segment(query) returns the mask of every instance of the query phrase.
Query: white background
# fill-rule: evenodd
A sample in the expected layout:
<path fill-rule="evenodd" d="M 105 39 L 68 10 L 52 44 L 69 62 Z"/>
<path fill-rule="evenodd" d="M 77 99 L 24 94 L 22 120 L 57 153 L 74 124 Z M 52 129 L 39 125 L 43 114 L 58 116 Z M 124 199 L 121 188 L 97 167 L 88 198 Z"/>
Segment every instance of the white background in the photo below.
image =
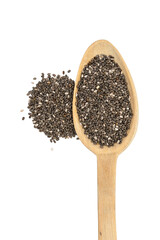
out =
<path fill-rule="evenodd" d="M 160 53 L 160 26 L 159 1 L 154 0 L 150 1 L 142 0 L 129 1 L 125 0 L 118 1 L 91 1 L 83 0 L 79 1 L 31 0 L 26 1 L 18 0 L 1 0 L 0 6 L 0 119 L 0 240 L 62 240 L 66 239 L 73 240 L 98 240 L 97 219 L 97 174 L 96 157 L 77 140 L 62 140 L 55 144 L 51 144 L 46 136 L 34 129 L 31 121 L 27 116 L 26 106 L 28 101 L 26 93 L 32 86 L 32 77 L 40 77 L 41 72 L 61 73 L 62 70 L 72 69 L 70 76 L 75 79 L 79 64 L 85 51 L 90 44 L 99 39 L 107 39 L 119 50 L 126 62 L 133 78 L 137 92 L 139 104 L 139 124 L 138 131 L 134 140 L 127 150 L 118 157 L 117 172 L 116 211 L 118 240 L 160 240 L 160 156 L 159 152 L 160 132 L 160 65 L 159 57 Z M 23 116 L 27 117 L 25 121 L 20 120 Z M 19 112 L 24 108 L 24 113 Z"/>

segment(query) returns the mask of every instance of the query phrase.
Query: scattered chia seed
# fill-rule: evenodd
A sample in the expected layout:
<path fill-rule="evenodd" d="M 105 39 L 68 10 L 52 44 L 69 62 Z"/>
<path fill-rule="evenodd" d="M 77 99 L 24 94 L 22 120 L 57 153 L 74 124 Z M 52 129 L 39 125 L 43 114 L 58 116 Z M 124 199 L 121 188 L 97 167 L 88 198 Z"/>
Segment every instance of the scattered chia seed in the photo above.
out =
<path fill-rule="evenodd" d="M 66 71 L 69 73 L 72 71 L 70 70 Z"/>
<path fill-rule="evenodd" d="M 55 142 L 61 138 L 68 138 L 75 137 L 76 134 L 73 123 L 72 110 L 72 105 L 74 85 L 74 81 L 66 75 L 62 76 L 53 74 L 48 73 L 46 78 L 42 72 L 41 77 L 42 79 L 32 88 L 33 89 L 26 94 L 29 96 L 28 108 L 29 110 L 28 117 L 32 119 L 35 129 L 36 128 L 41 132 L 45 133 L 51 142 Z"/>
<path fill-rule="evenodd" d="M 33 80 L 36 80 L 38 78 L 34 77 Z"/>
<path fill-rule="evenodd" d="M 79 120 L 84 130 L 84 132 L 91 141 L 95 144 L 99 144 L 101 147 L 106 146 L 110 147 L 117 143 L 119 144 L 122 143 L 123 138 L 127 136 L 127 132 L 130 127 L 131 121 L 133 115 L 131 107 L 129 91 L 127 85 L 125 77 L 120 67 L 114 60 L 114 56 L 97 55 L 86 65 L 82 71 L 79 83 L 77 85 L 77 90 L 76 103 Z"/>
<path fill-rule="evenodd" d="M 64 76 L 65 72 L 65 71 L 63 71 L 62 73 Z"/>
<path fill-rule="evenodd" d="M 20 112 L 23 112 L 24 110 L 25 109 L 21 109 Z"/>
<path fill-rule="evenodd" d="M 25 117 L 22 117 L 22 120 L 25 120 Z"/>

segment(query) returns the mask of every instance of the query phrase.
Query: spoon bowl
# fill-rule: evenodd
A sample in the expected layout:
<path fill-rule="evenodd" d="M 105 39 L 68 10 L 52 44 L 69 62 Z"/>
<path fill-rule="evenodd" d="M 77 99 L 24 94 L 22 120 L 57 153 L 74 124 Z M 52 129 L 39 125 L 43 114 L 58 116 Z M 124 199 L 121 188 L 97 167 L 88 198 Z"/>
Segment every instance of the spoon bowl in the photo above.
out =
<path fill-rule="evenodd" d="M 73 119 L 76 132 L 79 138 L 86 147 L 91 151 L 97 155 L 98 193 L 98 240 L 117 240 L 116 229 L 115 206 L 115 193 L 116 171 L 116 164 L 118 155 L 127 148 L 127 147 L 131 142 L 136 132 L 138 121 L 138 106 L 136 93 L 132 78 L 126 65 L 123 59 L 117 49 L 109 42 L 105 40 L 100 40 L 95 42 L 88 48 L 83 57 L 79 68 L 75 85 L 74 93 L 73 98 Z M 101 54 L 107 55 L 112 55 L 122 70 L 125 76 L 126 81 L 128 85 L 128 89 L 130 94 L 130 99 L 133 116 L 131 122 L 130 128 L 127 133 L 127 136 L 123 140 L 121 144 L 116 143 L 111 147 L 104 146 L 102 149 L 98 144 L 94 145 L 88 137 L 84 134 L 84 130 L 81 125 L 78 117 L 76 105 L 77 85 L 80 80 L 81 73 L 85 65 L 87 65 L 89 61 L 97 55 Z"/>
<path fill-rule="evenodd" d="M 138 119 L 138 106 L 136 93 L 133 81 L 129 71 L 122 57 L 116 48 L 109 42 L 105 40 L 101 40 L 94 42 L 86 51 L 81 61 L 76 80 L 73 98 L 73 117 L 75 129 L 77 134 L 84 145 L 90 150 L 97 155 L 102 154 L 119 154 L 125 149 L 126 149 L 132 140 L 135 134 L 137 129 Z M 114 58 L 115 62 L 117 62 L 122 70 L 126 78 L 127 84 L 128 82 L 128 89 L 130 93 L 131 101 L 131 106 L 133 111 L 133 115 L 130 127 L 127 137 L 124 138 L 121 144 L 116 143 L 114 146 L 110 147 L 105 146 L 101 149 L 99 145 L 94 145 L 87 137 L 84 133 L 84 128 L 83 130 L 81 123 L 80 125 L 75 102 L 76 104 L 77 85 L 80 80 L 81 73 L 85 65 L 93 58 L 97 55 L 101 55 L 100 54 L 108 55 L 112 55 Z"/>

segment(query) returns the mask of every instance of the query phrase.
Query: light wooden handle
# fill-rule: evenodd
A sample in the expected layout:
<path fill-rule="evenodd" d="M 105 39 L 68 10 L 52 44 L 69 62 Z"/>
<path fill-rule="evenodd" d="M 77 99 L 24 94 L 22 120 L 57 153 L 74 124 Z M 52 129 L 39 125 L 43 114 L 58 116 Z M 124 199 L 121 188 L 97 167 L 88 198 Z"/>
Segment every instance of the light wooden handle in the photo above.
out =
<path fill-rule="evenodd" d="M 116 228 L 115 207 L 115 192 L 116 172 L 116 168 L 117 156 L 112 154 L 113 155 L 101 155 L 97 156 L 97 160 L 98 180 L 98 239 L 101 240 L 115 240 L 117 239 L 116 232 Z"/>

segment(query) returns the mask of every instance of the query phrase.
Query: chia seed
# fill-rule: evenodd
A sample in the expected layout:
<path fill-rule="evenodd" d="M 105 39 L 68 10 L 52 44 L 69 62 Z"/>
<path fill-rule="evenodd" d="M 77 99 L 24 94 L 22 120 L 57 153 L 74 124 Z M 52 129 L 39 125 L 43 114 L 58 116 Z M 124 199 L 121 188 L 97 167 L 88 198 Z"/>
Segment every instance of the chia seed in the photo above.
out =
<path fill-rule="evenodd" d="M 126 80 L 121 68 L 114 60 L 114 56 L 97 55 L 85 66 L 81 73 L 80 80 L 76 87 L 77 87 L 76 105 L 78 114 L 79 120 L 84 130 L 84 132 L 87 136 L 92 142 L 92 143 L 100 145 L 100 147 L 106 146 L 110 147 L 117 143 L 121 145 L 123 138 L 127 136 L 127 132 L 130 127 L 131 121 L 133 115 L 130 100 L 130 96 Z"/>
<path fill-rule="evenodd" d="M 74 81 L 66 75 L 62 76 L 48 73 L 46 78 L 42 72 L 41 79 L 32 90 L 27 93 L 29 97 L 28 107 L 29 111 L 28 115 L 32 120 L 34 127 L 38 129 L 39 131 L 44 133 L 49 138 L 51 142 L 55 142 L 62 138 L 68 138 L 75 137 L 76 134 L 73 123 L 72 110 L 72 105 L 74 85 Z"/>

